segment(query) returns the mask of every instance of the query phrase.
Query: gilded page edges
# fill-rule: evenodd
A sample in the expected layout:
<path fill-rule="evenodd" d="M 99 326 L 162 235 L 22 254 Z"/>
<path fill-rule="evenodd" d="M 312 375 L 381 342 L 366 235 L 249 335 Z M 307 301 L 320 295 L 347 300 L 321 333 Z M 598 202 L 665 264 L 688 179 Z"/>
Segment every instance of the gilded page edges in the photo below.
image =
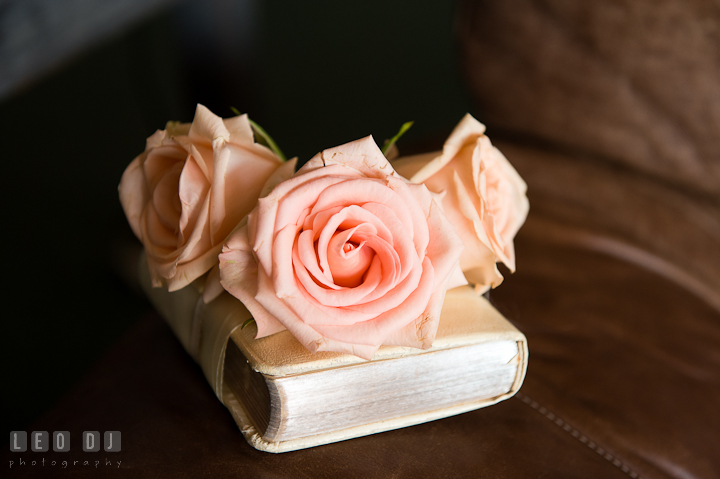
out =
<path fill-rule="evenodd" d="M 490 406 L 509 398 L 513 396 L 519 389 L 524 379 L 527 366 L 527 343 L 524 339 L 517 342 L 519 353 L 514 360 L 517 364 L 517 373 L 512 387 L 508 392 L 494 397 L 430 411 L 398 417 L 310 436 L 275 442 L 265 440 L 262 433 L 252 426 L 243 408 L 229 391 L 225 392 L 224 403 L 228 408 L 246 440 L 251 446 L 259 450 L 272 453 L 282 453 L 355 438 L 424 423 Z M 274 378 L 266 377 L 269 383 L 273 382 Z"/>

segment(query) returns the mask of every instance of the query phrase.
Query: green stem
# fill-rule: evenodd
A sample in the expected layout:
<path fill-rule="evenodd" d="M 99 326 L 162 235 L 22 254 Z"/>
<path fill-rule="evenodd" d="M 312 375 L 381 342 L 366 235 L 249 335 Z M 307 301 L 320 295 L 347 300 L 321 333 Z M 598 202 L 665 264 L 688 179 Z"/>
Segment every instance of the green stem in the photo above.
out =
<path fill-rule="evenodd" d="M 389 149 L 396 143 L 413 124 L 413 121 L 410 121 L 403 124 L 397 134 L 389 140 L 385 142 L 384 146 L 382 148 L 382 154 L 386 154 Z"/>

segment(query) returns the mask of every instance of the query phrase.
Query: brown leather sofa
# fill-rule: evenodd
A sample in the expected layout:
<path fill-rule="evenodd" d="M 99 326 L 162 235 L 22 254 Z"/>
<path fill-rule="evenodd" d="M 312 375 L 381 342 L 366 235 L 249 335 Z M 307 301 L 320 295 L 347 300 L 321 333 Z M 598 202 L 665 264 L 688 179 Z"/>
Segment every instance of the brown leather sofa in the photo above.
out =
<path fill-rule="evenodd" d="M 561 463 L 592 450 L 597 468 L 602 461 L 633 477 L 720 477 L 720 128 L 720 3 L 707 1 L 586 2 L 511 0 L 465 2 L 460 20 L 464 70 L 489 131 L 504 139 L 496 142 L 528 182 L 532 213 L 518 240 L 518 273 L 492 294 L 496 302 L 528 334 L 531 356 L 528 375 L 518 399 L 547 421 L 544 428 L 527 431 L 535 445 L 527 450 L 537 460 L 538 445 L 559 434 L 569 443 L 545 452 Z M 597 474 L 575 466 L 566 469 L 570 476 L 589 477 Z M 550 469 L 549 478 L 564 475 L 559 467 Z M 541 468 L 527 470 L 527 476 L 539 477 Z M 608 470 L 597 477 L 613 477 Z"/>
<path fill-rule="evenodd" d="M 657 0 L 589 2 L 550 0 L 491 0 L 461 3 L 458 18 L 458 35 L 464 72 L 490 136 L 528 181 L 532 211 L 516 242 L 518 271 L 490 296 L 495 305 L 528 336 L 530 352 L 529 372 L 519 395 L 495 406 L 431 423 L 321 447 L 279 455 L 258 452 L 245 443 L 227 411 L 212 394 L 201 373 L 156 314 L 143 319 L 115 346 L 79 387 L 38 424 L 45 430 L 121 430 L 123 452 L 98 456 L 100 461 L 122 461 L 120 472 L 109 466 L 72 470 L 79 477 L 123 474 L 127 477 L 293 477 L 662 478 L 720 478 L 720 3 L 710 0 Z M 86 459 L 81 452 L 70 453 L 68 459 Z"/>

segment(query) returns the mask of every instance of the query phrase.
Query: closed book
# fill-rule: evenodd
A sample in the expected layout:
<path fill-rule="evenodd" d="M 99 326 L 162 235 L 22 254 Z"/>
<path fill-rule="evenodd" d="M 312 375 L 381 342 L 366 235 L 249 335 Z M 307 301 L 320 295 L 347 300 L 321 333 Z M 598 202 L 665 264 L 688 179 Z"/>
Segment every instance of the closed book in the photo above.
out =
<path fill-rule="evenodd" d="M 243 328 L 250 316 L 242 303 L 226 293 L 208 304 L 203 303 L 200 286 L 196 283 L 176 292 L 151 287 L 146 266 L 141 266 L 141 280 L 146 293 L 191 355 L 198 361 L 217 396 L 229 410 L 247 441 L 258 450 L 279 453 L 349 439 L 422 423 L 488 406 L 511 397 L 521 386 L 526 370 L 528 355 L 526 338 L 483 297 L 479 296 L 468 285 L 447 292 L 435 341 L 430 349 L 424 350 L 406 347 L 382 346 L 370 361 L 346 354 L 329 352 L 310 353 L 287 331 L 255 340 L 256 327 L 251 323 Z"/>

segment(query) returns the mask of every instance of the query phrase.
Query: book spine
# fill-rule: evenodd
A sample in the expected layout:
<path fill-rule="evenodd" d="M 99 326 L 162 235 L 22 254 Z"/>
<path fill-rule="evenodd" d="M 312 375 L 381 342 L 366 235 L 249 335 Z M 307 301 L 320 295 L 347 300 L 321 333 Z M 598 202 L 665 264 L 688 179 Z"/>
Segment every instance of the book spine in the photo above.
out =
<path fill-rule="evenodd" d="M 151 302 L 169 325 L 184 347 L 201 367 L 205 376 L 219 399 L 223 402 L 223 378 L 226 349 L 230 336 L 235 329 L 240 327 L 251 315 L 242 303 L 225 292 L 209 304 L 204 303 L 199 285 L 195 283 L 176 292 L 169 292 L 163 288 L 152 288 L 145 256 L 143 253 L 139 270 L 141 285 Z M 204 281 L 203 277 L 197 281 Z"/>

